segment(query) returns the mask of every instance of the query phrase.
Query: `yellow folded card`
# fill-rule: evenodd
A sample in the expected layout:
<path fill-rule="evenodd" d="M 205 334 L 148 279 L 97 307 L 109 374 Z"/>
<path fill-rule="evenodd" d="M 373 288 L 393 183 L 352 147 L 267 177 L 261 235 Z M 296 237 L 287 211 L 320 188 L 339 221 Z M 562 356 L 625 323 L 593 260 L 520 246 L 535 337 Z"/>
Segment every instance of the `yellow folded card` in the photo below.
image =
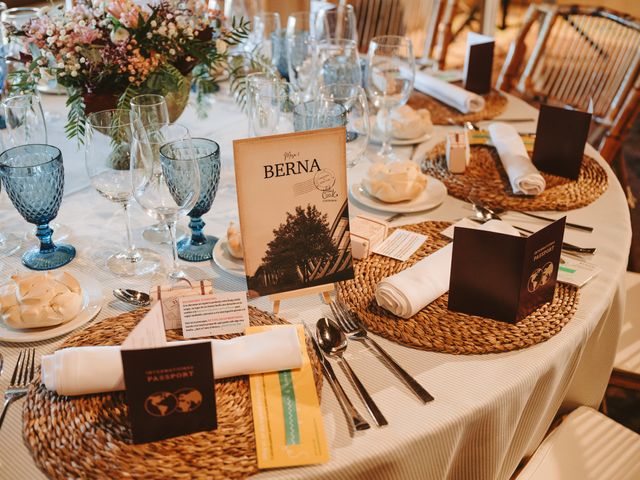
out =
<path fill-rule="evenodd" d="M 468 131 L 467 133 L 470 145 L 487 145 L 490 141 L 490 136 L 488 130 L 476 130 L 472 131 Z M 527 134 L 521 134 L 526 150 L 530 153 L 532 152 L 535 140 L 535 135 Z"/>
<path fill-rule="evenodd" d="M 297 329 L 303 360 L 301 369 L 250 375 L 250 382 L 254 427 L 256 440 L 258 467 L 262 469 L 325 463 L 329 460 L 328 448 L 312 369 L 306 347 L 303 327 L 298 324 Z M 280 328 L 277 326 L 248 327 L 247 334 L 255 333 L 272 328 Z"/>

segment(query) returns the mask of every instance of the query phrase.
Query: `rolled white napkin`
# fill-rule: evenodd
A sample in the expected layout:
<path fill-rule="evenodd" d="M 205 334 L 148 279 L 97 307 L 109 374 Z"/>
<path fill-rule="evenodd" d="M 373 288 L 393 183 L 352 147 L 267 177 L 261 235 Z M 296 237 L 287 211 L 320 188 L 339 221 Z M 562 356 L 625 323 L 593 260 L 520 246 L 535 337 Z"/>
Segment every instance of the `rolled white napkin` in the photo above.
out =
<path fill-rule="evenodd" d="M 523 141 L 517 131 L 513 126 L 499 122 L 495 122 L 490 125 L 488 129 L 492 142 L 496 149 L 510 181 L 513 192 L 517 194 L 520 193 L 527 195 L 540 195 L 545 189 L 546 183 L 544 178 L 533 164 L 529 156 Z"/>
<path fill-rule="evenodd" d="M 414 88 L 437 99 L 438 100 L 456 109 L 463 113 L 478 112 L 484 109 L 485 105 L 485 101 L 483 97 L 479 95 L 452 84 L 418 71 L 415 76 Z"/>
<path fill-rule="evenodd" d="M 379 306 L 402 318 L 410 318 L 427 305 L 448 291 L 449 287 L 453 244 L 450 243 L 407 269 L 382 280 L 378 285 L 375 292 L 375 297 Z M 478 224 L 478 229 L 519 236 L 517 231 L 510 225 L 504 222 L 496 220 L 491 220 L 483 224 Z"/>
<path fill-rule="evenodd" d="M 80 395 L 125 390 L 123 369 L 120 346 L 88 346 L 67 348 L 42 357 L 41 362 L 42 381 L 48 390 L 54 391 L 61 395 Z M 218 379 L 248 374 L 262 373 L 300 368 L 302 359 L 296 326 L 283 326 L 264 332 L 238 337 L 228 340 L 210 340 L 212 350 L 214 378 Z M 203 342 L 202 340 L 179 342 L 168 342 L 167 347 Z"/>

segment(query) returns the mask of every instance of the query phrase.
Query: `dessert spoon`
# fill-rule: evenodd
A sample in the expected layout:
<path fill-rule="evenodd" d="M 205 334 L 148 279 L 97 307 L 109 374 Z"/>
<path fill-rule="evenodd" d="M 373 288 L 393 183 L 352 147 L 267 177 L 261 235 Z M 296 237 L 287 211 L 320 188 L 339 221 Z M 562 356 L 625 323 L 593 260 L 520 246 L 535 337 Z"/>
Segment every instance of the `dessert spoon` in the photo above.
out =
<path fill-rule="evenodd" d="M 132 305 L 142 307 L 150 305 L 151 301 L 150 296 L 146 293 L 131 289 L 119 289 L 113 289 L 113 294 L 116 298 Z"/>

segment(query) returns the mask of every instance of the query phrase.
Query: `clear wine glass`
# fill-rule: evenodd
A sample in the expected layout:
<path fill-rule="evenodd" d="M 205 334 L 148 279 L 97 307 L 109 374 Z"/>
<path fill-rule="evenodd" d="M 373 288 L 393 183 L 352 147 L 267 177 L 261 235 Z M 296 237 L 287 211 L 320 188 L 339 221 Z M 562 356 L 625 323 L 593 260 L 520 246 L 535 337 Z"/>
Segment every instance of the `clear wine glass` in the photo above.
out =
<path fill-rule="evenodd" d="M 185 215 L 195 207 L 200 193 L 200 174 L 195 151 L 187 128 L 179 124 L 142 126 L 141 122 L 133 122 L 133 141 L 131 159 L 131 174 L 135 199 L 147 214 L 158 221 L 167 225 L 170 231 L 173 257 L 172 266 L 168 275 L 169 279 L 175 281 L 187 276 L 179 267 L 176 239 L 176 224 L 179 218 Z"/>
<path fill-rule="evenodd" d="M 47 144 L 47 131 L 44 114 L 40 100 L 38 96 L 34 94 L 26 94 L 9 97 L 2 102 L 5 118 L 9 146 L 17 146 L 29 144 Z"/>
<path fill-rule="evenodd" d="M 280 14 L 276 12 L 261 12 L 253 17 L 252 27 L 252 31 L 249 38 L 249 44 L 251 49 L 256 51 L 271 63 L 275 71 L 277 59 L 274 55 L 274 47 L 273 43 L 274 35 L 277 35 L 281 30 Z"/>
<path fill-rule="evenodd" d="M 17 251 L 20 247 L 22 243 L 20 238 L 14 234 L 10 233 L 5 234 L 0 230 L 0 257 L 8 256 Z M 2 183 L 0 180 L 0 193 L 1 191 Z"/>
<path fill-rule="evenodd" d="M 354 167 L 362 157 L 367 148 L 370 131 L 369 113 L 367 99 L 365 91 L 360 86 L 351 84 L 335 84 L 322 86 L 321 95 L 323 99 L 330 100 L 343 106 L 346 112 L 346 143 L 347 167 Z"/>
<path fill-rule="evenodd" d="M 317 44 L 318 48 L 318 54 L 320 78 L 324 85 L 339 84 L 353 84 L 359 86 L 362 84 L 362 75 L 360 65 L 360 59 L 356 42 L 352 40 L 344 39 L 331 39 L 321 41 Z"/>
<path fill-rule="evenodd" d="M 169 124 L 169 116 L 168 107 L 164 96 L 156 94 L 143 94 L 133 97 L 130 102 L 131 114 L 132 121 L 138 117 L 144 127 L 151 125 L 165 125 Z M 156 224 L 146 227 L 142 234 L 146 241 L 157 244 L 169 244 L 171 241 L 169 229 L 165 224 Z"/>
<path fill-rule="evenodd" d="M 396 159 L 390 143 L 391 131 L 390 110 L 406 103 L 413 88 L 415 73 L 415 62 L 411 40 L 401 36 L 378 36 L 371 40 L 368 51 L 368 70 L 366 82 L 367 91 L 374 106 L 382 112 L 384 128 L 382 146 L 377 155 L 378 161 L 389 162 Z"/>
<path fill-rule="evenodd" d="M 290 133 L 293 129 L 293 108 L 301 102 L 301 95 L 291 84 L 282 80 L 273 78 L 269 79 L 262 79 L 253 83 L 251 91 L 251 110 L 249 119 L 251 136 L 262 136 L 280 133 Z"/>
<path fill-rule="evenodd" d="M 0 154 L 0 175 L 9 196 L 13 204 L 26 221 L 37 226 L 37 236 L 41 244 L 25 252 L 22 257 L 23 265 L 35 270 L 45 270 L 57 268 L 67 264 L 75 257 L 76 251 L 73 246 L 65 244 L 55 244 L 52 240 L 53 231 L 48 223 L 57 216 L 62 199 L 64 187 L 64 170 L 62 154 L 58 148 L 49 145 L 31 144 L 11 148 Z"/>
<path fill-rule="evenodd" d="M 318 65 L 316 41 L 313 34 L 313 26 L 310 12 L 297 12 L 291 14 L 288 18 L 286 34 L 287 50 L 288 72 L 289 80 L 299 91 L 303 92 L 305 101 L 314 99 L 317 93 L 315 88 Z"/>
<path fill-rule="evenodd" d="M 357 43 L 358 38 L 356 17 L 354 7 L 349 4 L 343 4 L 331 9 L 320 9 L 315 16 L 314 29 L 315 37 L 320 41 L 339 39 L 353 40 Z"/>
<path fill-rule="evenodd" d="M 134 276 L 147 274 L 155 270 L 160 264 L 158 255 L 154 252 L 136 248 L 133 240 L 129 210 L 132 194 L 130 167 L 130 157 L 132 137 L 130 114 L 128 110 L 105 110 L 88 115 L 85 139 L 85 166 L 92 185 L 103 197 L 122 206 L 125 218 L 127 249 L 109 256 L 106 264 L 110 271 L 121 276 Z"/>

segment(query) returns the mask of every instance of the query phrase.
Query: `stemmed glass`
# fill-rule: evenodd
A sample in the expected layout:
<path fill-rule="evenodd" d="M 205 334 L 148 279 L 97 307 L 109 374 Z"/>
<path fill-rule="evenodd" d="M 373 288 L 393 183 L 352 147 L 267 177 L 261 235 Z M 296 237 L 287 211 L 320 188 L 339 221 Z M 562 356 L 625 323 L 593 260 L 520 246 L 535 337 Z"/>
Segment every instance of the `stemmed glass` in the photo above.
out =
<path fill-rule="evenodd" d="M 127 241 L 127 249 L 109 256 L 106 265 L 114 273 L 121 276 L 143 275 L 154 271 L 159 265 L 159 258 L 155 252 L 137 249 L 133 241 L 129 209 L 132 196 L 132 189 L 130 171 L 130 153 L 132 137 L 132 131 L 129 110 L 105 110 L 88 115 L 85 142 L 85 166 L 92 185 L 103 197 L 122 206 L 124 212 Z"/>
<path fill-rule="evenodd" d="M 5 234 L 0 231 L 0 257 L 6 256 L 10 255 L 20 248 L 22 243 L 19 237 L 11 233 Z M 2 184 L 0 180 L 0 192 Z"/>
<path fill-rule="evenodd" d="M 17 146 L 29 144 L 47 144 L 47 130 L 43 110 L 38 96 L 34 94 L 25 94 L 7 98 L 2 103 L 4 112 L 9 143 L 12 146 Z"/>
<path fill-rule="evenodd" d="M 290 83 L 274 78 L 253 81 L 250 93 L 250 102 L 251 106 L 249 119 L 250 125 L 250 136 L 262 136 L 280 133 L 288 133 L 292 131 L 293 119 L 293 108 L 300 103 L 300 95 Z"/>
<path fill-rule="evenodd" d="M 369 113 L 366 95 L 361 86 L 350 84 L 324 85 L 321 90 L 321 95 L 323 99 L 330 100 L 344 107 L 346 112 L 346 143 L 347 167 L 351 167 L 355 166 L 365 152 L 367 147 L 370 129 L 369 118 Z"/>
<path fill-rule="evenodd" d="M 188 130 L 184 126 L 176 124 L 142 126 L 141 122 L 133 122 L 133 141 L 131 159 L 131 176 L 135 199 L 147 214 L 168 226 L 171 237 L 173 260 L 171 270 L 168 275 L 169 279 L 176 280 L 187 277 L 179 268 L 176 237 L 176 222 L 194 208 L 199 197 L 200 189 L 200 174 L 195 152 Z"/>
<path fill-rule="evenodd" d="M 150 125 L 165 125 L 169 124 L 169 116 L 168 107 L 164 96 L 156 94 L 144 94 L 133 97 L 130 102 L 131 114 L 131 120 L 140 119 L 142 126 L 147 127 Z M 155 224 L 146 228 L 143 232 L 143 238 L 152 243 L 161 244 L 166 244 L 170 243 L 170 234 L 166 225 L 162 224 Z"/>
<path fill-rule="evenodd" d="M 355 13 L 353 5 L 347 4 L 343 4 L 331 9 L 322 9 L 318 11 L 315 18 L 314 27 L 315 37 L 320 41 L 335 39 L 345 39 L 352 40 L 357 42 L 357 26 Z"/>
<path fill-rule="evenodd" d="M 318 50 L 318 57 L 322 82 L 326 85 L 341 83 L 353 84 L 359 86 L 362 82 L 362 75 L 360 65 L 360 61 L 356 41 L 345 39 L 330 39 L 321 41 L 317 44 Z"/>
<path fill-rule="evenodd" d="M 205 223 L 201 217 L 209 211 L 215 198 L 220 178 L 220 149 L 218 144 L 211 140 L 200 138 L 193 138 L 192 142 L 200 173 L 200 193 L 196 204 L 188 214 L 190 218 L 189 226 L 192 232 L 190 236 L 183 237 L 177 244 L 179 258 L 193 262 L 198 262 L 212 259 L 212 250 L 218 238 L 203 234 Z M 179 196 L 184 196 L 189 193 L 191 186 L 187 181 L 183 183 L 171 181 Z M 166 154 L 161 147 L 161 155 Z"/>
<path fill-rule="evenodd" d="M 70 262 L 75 256 L 76 252 L 73 246 L 65 244 L 55 245 L 52 240 L 53 231 L 49 226 L 49 222 L 56 217 L 61 203 L 64 187 L 64 170 L 62 154 L 58 148 L 49 145 L 31 144 L 11 148 L 0 154 L 0 173 L 6 190 L 13 204 L 26 221 L 37 226 L 37 235 L 41 246 L 32 248 L 23 254 L 22 261 L 26 267 L 36 270 L 46 270 L 60 267 Z"/>
<path fill-rule="evenodd" d="M 316 41 L 313 34 L 313 28 L 310 12 L 297 12 L 291 14 L 288 18 L 286 34 L 289 81 L 300 91 L 302 92 L 306 100 L 312 100 L 315 96 L 314 88 L 316 84 L 317 66 L 317 54 Z"/>
<path fill-rule="evenodd" d="M 274 54 L 274 38 L 279 34 L 281 27 L 280 15 L 276 12 L 263 12 L 253 16 L 252 31 L 249 38 L 251 48 L 255 49 L 273 65 L 274 69 L 277 67 L 277 58 Z"/>
<path fill-rule="evenodd" d="M 382 146 L 377 155 L 379 161 L 388 162 L 396 160 L 390 142 L 391 131 L 390 110 L 406 103 L 413 88 L 415 73 L 415 62 L 411 40 L 404 36 L 375 36 L 370 43 L 368 51 L 368 72 L 366 82 L 367 91 L 374 105 L 382 112 L 384 129 Z"/>

